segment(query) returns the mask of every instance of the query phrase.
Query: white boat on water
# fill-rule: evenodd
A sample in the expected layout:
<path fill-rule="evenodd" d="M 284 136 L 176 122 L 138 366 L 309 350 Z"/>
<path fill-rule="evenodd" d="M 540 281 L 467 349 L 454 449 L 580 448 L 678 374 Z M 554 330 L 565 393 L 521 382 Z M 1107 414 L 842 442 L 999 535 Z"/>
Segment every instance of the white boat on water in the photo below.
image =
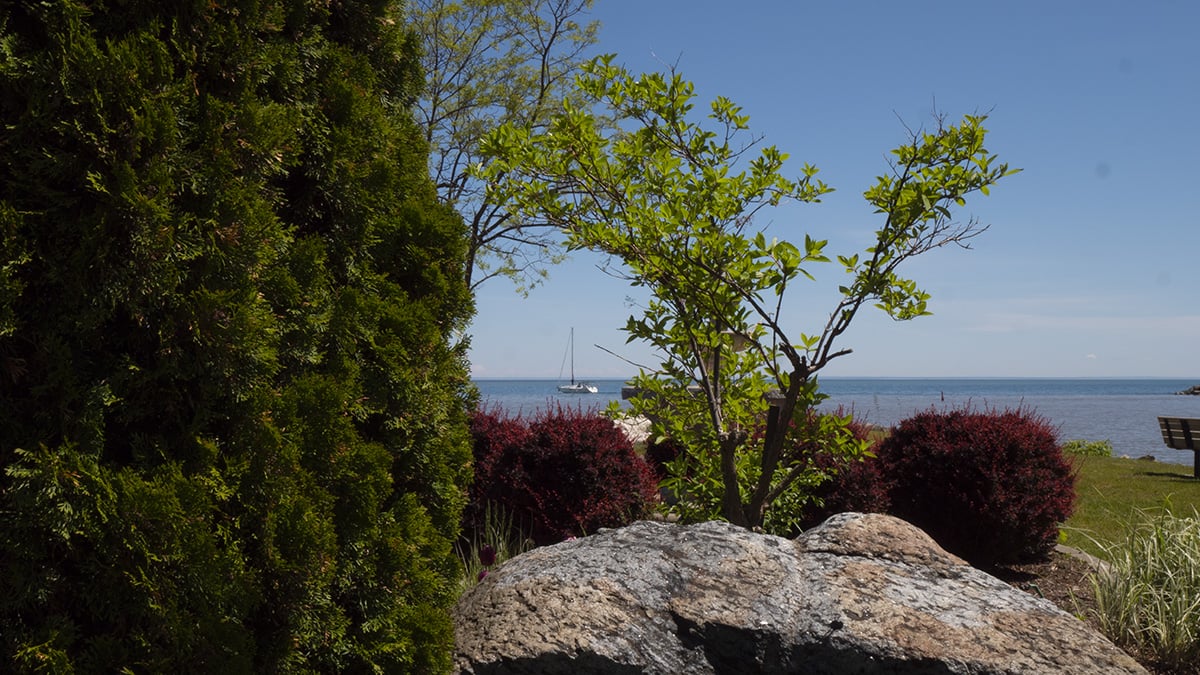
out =
<path fill-rule="evenodd" d="M 558 391 L 561 393 L 576 394 L 593 394 L 598 393 L 598 389 L 595 385 L 584 382 L 576 382 L 574 374 L 574 330 L 572 326 L 570 333 L 567 352 L 564 356 L 564 367 L 568 353 L 570 358 L 570 383 L 558 385 Z M 562 367 L 560 367 L 560 380 L 562 376 Z"/>

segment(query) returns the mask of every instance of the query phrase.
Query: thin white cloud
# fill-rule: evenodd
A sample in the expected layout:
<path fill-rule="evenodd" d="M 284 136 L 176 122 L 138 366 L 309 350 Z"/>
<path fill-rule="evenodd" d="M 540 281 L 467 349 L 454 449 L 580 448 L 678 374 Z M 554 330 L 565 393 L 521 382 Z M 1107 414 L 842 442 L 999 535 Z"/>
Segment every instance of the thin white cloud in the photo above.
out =
<path fill-rule="evenodd" d="M 1176 337 L 1193 336 L 1200 338 L 1200 315 L 1174 316 L 1072 316 L 1026 313 L 985 312 L 965 328 L 971 332 L 990 333 L 1006 333 L 1050 330 L 1061 331 L 1079 331 L 1083 334 L 1090 333 L 1109 333 L 1169 334 Z"/>

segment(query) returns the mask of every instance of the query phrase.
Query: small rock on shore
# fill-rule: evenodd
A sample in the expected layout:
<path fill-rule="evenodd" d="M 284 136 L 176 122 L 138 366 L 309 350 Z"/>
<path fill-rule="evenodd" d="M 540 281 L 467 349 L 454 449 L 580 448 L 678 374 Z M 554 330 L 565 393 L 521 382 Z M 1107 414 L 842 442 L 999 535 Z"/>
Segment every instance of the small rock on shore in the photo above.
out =
<path fill-rule="evenodd" d="M 638 443 L 647 441 L 649 436 L 650 426 L 650 421 L 644 417 L 638 416 L 631 416 L 613 419 L 615 425 L 622 430 L 632 443 Z"/>

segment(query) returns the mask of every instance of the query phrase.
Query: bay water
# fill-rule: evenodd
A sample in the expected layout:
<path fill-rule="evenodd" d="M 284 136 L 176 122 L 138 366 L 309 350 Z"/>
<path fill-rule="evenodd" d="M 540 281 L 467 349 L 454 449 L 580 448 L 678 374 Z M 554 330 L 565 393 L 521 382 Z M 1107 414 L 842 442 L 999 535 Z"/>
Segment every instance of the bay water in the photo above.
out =
<path fill-rule="evenodd" d="M 1116 456 L 1140 457 L 1150 455 L 1159 461 L 1192 465 L 1192 452 L 1169 449 L 1163 444 L 1156 417 L 1161 416 L 1200 418 L 1200 396 L 1183 396 L 1176 393 L 1199 383 L 1193 380 L 1166 379 L 1032 378 L 871 378 L 829 377 L 820 379 L 821 389 L 831 397 L 821 407 L 827 410 L 842 409 L 871 424 L 891 426 L 920 411 L 958 409 L 968 405 L 978 409 L 1008 409 L 1020 407 L 1040 414 L 1059 430 L 1060 440 L 1109 440 Z M 475 381 L 481 396 L 481 406 L 493 406 L 528 416 L 557 404 L 589 410 L 605 408 L 612 400 L 627 408 L 621 396 L 624 379 L 591 380 L 598 388 L 598 394 L 562 394 L 557 391 L 558 380 L 538 379 L 479 379 Z"/>

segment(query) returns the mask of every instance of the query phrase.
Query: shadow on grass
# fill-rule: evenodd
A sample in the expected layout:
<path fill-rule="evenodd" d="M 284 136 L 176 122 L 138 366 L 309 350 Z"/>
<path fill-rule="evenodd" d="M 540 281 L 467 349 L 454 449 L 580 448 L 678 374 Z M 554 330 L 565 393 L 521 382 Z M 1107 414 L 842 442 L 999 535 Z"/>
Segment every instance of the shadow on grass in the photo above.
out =
<path fill-rule="evenodd" d="M 1169 479 L 1175 482 L 1179 482 L 1196 483 L 1200 480 L 1191 475 L 1179 473 L 1167 472 L 1158 472 L 1146 471 L 1137 473 L 1148 477 Z"/>

